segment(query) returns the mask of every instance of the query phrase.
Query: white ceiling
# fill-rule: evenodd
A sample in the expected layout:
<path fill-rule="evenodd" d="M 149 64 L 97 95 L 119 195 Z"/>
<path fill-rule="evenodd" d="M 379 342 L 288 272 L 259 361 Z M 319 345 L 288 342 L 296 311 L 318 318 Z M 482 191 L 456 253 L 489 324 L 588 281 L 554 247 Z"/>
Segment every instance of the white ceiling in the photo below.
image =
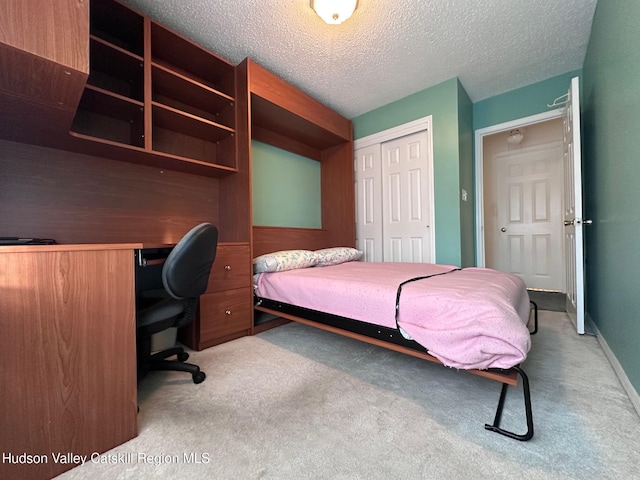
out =
<path fill-rule="evenodd" d="M 326 25 L 311 8 L 309 0 L 123 0 L 128 5 L 186 36 L 234 64 L 248 57 L 347 117 L 351 118 L 457 76 L 473 102 L 481 100 L 570 71 L 582 68 L 597 0 L 360 0 L 353 16 L 341 25 Z"/>

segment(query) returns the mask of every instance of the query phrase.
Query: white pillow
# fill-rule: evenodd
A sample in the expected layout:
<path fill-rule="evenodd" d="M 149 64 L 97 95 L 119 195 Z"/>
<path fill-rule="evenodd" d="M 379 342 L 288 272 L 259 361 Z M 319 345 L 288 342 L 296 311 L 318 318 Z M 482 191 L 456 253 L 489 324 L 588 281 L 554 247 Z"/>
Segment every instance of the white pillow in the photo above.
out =
<path fill-rule="evenodd" d="M 317 258 L 313 251 L 305 250 L 283 250 L 259 256 L 253 259 L 254 273 L 274 272 L 291 270 L 301 268 L 311 267 L 317 264 Z"/>
<path fill-rule="evenodd" d="M 363 254 L 363 252 L 351 247 L 333 247 L 331 248 L 321 249 L 314 252 L 317 258 L 316 266 L 328 266 L 340 264 L 345 262 L 357 260 L 361 258 Z"/>

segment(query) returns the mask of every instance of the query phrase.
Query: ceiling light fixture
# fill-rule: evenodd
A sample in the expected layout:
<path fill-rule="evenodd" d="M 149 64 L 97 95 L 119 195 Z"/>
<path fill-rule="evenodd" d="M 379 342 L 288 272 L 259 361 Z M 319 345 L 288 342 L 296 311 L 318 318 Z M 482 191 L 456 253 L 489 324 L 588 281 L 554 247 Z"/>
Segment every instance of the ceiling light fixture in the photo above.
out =
<path fill-rule="evenodd" d="M 522 142 L 522 141 L 524 137 L 524 133 L 519 129 L 513 129 L 515 130 L 511 130 L 507 139 L 507 143 L 511 145 L 516 145 Z"/>
<path fill-rule="evenodd" d="M 311 8 L 328 24 L 340 24 L 351 17 L 357 6 L 357 0 L 311 0 Z"/>

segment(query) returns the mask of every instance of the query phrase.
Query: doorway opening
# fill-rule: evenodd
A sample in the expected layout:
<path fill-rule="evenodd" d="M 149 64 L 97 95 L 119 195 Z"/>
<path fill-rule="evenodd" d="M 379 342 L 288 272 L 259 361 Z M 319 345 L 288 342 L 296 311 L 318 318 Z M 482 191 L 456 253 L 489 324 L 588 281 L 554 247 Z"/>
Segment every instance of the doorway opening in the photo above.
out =
<path fill-rule="evenodd" d="M 477 265 L 513 273 L 523 278 L 529 289 L 541 292 L 566 293 L 563 221 L 563 109 L 553 111 L 497 125 L 476 131 L 476 213 Z"/>

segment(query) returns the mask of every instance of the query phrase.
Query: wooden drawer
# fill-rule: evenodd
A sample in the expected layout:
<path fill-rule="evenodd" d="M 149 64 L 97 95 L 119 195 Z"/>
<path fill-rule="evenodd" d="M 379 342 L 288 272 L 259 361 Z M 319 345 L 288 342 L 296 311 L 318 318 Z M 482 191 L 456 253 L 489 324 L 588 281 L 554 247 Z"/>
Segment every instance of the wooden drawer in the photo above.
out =
<path fill-rule="evenodd" d="M 207 292 L 217 292 L 251 286 L 252 267 L 249 244 L 229 244 L 219 243 L 216 256 L 209 279 Z"/>
<path fill-rule="evenodd" d="M 252 308 L 251 287 L 240 288 L 226 291 L 203 294 L 200 299 L 199 332 L 199 347 L 204 348 L 240 336 L 249 334 L 252 326 Z"/>

